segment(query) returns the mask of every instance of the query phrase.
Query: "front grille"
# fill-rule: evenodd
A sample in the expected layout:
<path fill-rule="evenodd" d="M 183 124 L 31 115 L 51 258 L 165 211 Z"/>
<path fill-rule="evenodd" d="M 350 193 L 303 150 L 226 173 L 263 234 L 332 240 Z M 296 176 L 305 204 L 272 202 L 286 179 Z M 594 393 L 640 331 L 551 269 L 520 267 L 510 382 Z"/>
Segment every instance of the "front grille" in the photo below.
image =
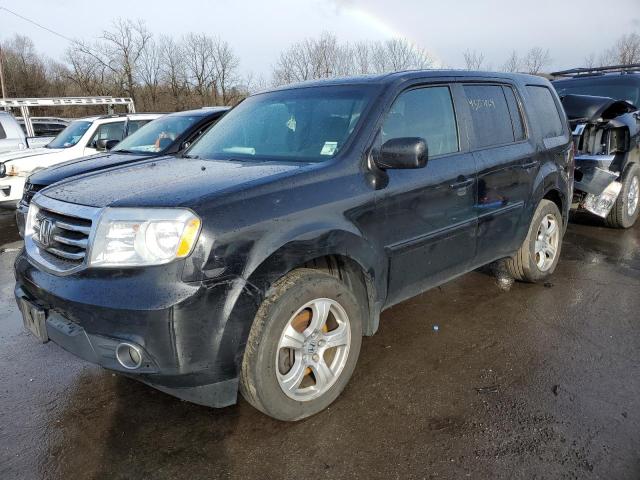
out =
<path fill-rule="evenodd" d="M 99 209 L 58 201 L 37 193 L 29 210 L 36 208 L 35 215 L 31 220 L 31 235 L 25 235 L 25 245 L 29 256 L 39 264 L 52 272 L 61 274 L 74 272 L 86 266 L 93 224 L 97 221 Z"/>
<path fill-rule="evenodd" d="M 28 206 L 30 203 L 34 195 L 46 185 L 32 184 L 28 182 L 24 185 L 23 195 L 21 201 L 23 205 Z"/>

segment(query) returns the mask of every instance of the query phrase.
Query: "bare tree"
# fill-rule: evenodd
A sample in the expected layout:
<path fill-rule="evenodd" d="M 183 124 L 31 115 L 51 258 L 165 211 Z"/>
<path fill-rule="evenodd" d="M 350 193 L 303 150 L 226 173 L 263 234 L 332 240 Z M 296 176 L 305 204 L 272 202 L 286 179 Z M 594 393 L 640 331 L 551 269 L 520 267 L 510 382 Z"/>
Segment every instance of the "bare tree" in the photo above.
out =
<path fill-rule="evenodd" d="M 121 18 L 113 21 L 113 31 L 104 31 L 100 39 L 92 45 L 78 40 L 75 45 L 75 52 L 94 59 L 97 64 L 110 71 L 114 79 L 125 95 L 129 96 L 135 100 L 136 94 L 136 75 L 140 60 L 152 36 L 142 20 L 133 21 Z"/>
<path fill-rule="evenodd" d="M 161 63 L 162 61 L 160 48 L 153 39 L 150 39 L 147 44 L 140 57 L 138 72 L 145 94 L 144 98 L 147 102 L 148 109 L 153 110 L 157 109 L 160 85 L 162 74 Z"/>
<path fill-rule="evenodd" d="M 602 55 L 600 61 L 601 65 L 628 65 L 640 63 L 640 35 L 635 33 L 631 33 L 621 36 L 616 42 L 613 47 L 605 51 Z"/>
<path fill-rule="evenodd" d="M 102 63 L 96 59 L 94 55 L 88 54 L 83 50 L 79 49 L 75 44 L 68 48 L 65 55 L 66 62 L 69 66 L 67 78 L 78 90 L 82 95 L 107 95 L 114 92 L 114 83 L 109 69 Z"/>
<path fill-rule="evenodd" d="M 357 74 L 365 75 L 373 73 L 372 56 L 372 44 L 365 42 L 359 42 L 351 47 L 351 54 L 353 61 L 353 65 L 354 73 Z"/>
<path fill-rule="evenodd" d="M 25 36 L 16 34 L 13 38 L 3 43 L 2 47 L 3 55 L 3 65 L 5 76 L 5 87 L 9 96 L 41 96 L 44 89 L 46 92 L 47 78 L 47 71 L 46 66 L 36 51 L 33 43 L 31 39 Z"/>
<path fill-rule="evenodd" d="M 507 72 L 513 73 L 521 71 L 522 67 L 522 61 L 519 56 L 516 50 L 513 50 L 512 52 L 505 62 L 502 67 L 502 71 Z"/>
<path fill-rule="evenodd" d="M 528 51 L 523 60 L 523 64 L 527 73 L 536 75 L 537 74 L 542 73 L 543 69 L 551 63 L 551 57 L 548 49 L 543 49 L 540 47 L 533 47 Z"/>
<path fill-rule="evenodd" d="M 200 97 L 201 101 L 210 102 L 212 97 L 215 97 L 215 87 L 212 92 L 211 89 L 215 82 L 214 46 L 213 41 L 210 37 L 205 34 L 200 34 L 190 33 L 184 37 L 182 51 L 184 55 L 184 59 L 188 81 L 193 88 L 195 93 Z"/>
<path fill-rule="evenodd" d="M 169 91 L 173 104 L 173 108 L 179 110 L 184 108 L 184 97 L 187 92 L 187 83 L 183 47 L 171 37 L 162 35 L 159 39 L 160 68 L 163 83 Z"/>
<path fill-rule="evenodd" d="M 374 45 L 372 55 L 375 73 L 378 73 L 416 69 L 432 68 L 434 61 L 433 57 L 425 50 L 402 38 L 388 40 Z"/>
<path fill-rule="evenodd" d="M 238 74 L 237 70 L 239 65 L 239 60 L 228 43 L 217 38 L 213 41 L 214 69 L 216 82 L 222 102 L 225 106 L 235 100 L 237 93 L 231 93 L 234 88 L 238 83 Z"/>
<path fill-rule="evenodd" d="M 483 66 L 485 58 L 484 54 L 476 51 L 467 50 L 463 53 L 466 69 L 471 70 L 479 70 L 483 69 Z"/>
<path fill-rule="evenodd" d="M 273 70 L 273 79 L 275 84 L 283 84 L 321 78 L 328 78 L 347 74 L 350 68 L 349 61 L 350 53 L 348 47 L 340 46 L 336 37 L 325 32 L 319 39 L 306 39 L 293 45 L 281 53 L 279 58 Z"/>

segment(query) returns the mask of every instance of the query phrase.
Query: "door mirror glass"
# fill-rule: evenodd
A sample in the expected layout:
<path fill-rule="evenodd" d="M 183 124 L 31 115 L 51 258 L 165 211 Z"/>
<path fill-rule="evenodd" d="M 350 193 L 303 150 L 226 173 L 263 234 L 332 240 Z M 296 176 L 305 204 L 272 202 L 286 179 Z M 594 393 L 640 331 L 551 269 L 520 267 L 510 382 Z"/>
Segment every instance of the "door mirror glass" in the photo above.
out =
<path fill-rule="evenodd" d="M 428 149 L 426 140 L 419 137 L 404 137 L 387 140 L 381 147 L 375 161 L 376 165 L 382 169 L 409 169 L 422 168 L 427 164 L 428 154 Z"/>

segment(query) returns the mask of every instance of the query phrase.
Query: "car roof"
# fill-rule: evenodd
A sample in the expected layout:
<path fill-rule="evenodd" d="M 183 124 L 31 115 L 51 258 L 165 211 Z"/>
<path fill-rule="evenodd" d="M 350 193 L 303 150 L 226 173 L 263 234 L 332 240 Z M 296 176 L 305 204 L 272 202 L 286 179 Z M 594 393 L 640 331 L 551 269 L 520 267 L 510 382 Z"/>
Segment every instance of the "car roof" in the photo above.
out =
<path fill-rule="evenodd" d="M 608 72 L 606 73 L 600 73 L 578 74 L 571 76 L 563 77 L 553 80 L 553 83 L 572 82 L 588 81 L 591 83 L 596 83 L 599 81 L 605 81 L 615 77 L 620 83 L 627 83 L 631 85 L 640 85 L 640 72 Z"/>
<path fill-rule="evenodd" d="M 93 122 L 99 120 L 114 120 L 127 117 L 131 119 L 147 119 L 152 120 L 160 117 L 166 115 L 165 113 L 129 113 L 125 114 L 104 115 L 94 116 L 90 116 L 72 119 L 70 121 L 76 121 L 80 120 Z"/>
<path fill-rule="evenodd" d="M 543 84 L 547 81 L 544 78 L 534 75 L 515 73 L 493 72 L 462 70 L 451 69 L 449 70 L 415 70 L 401 71 L 375 75 L 365 75 L 314 80 L 291 84 L 275 88 L 267 91 L 276 91 L 317 86 L 340 85 L 387 85 L 398 82 L 421 79 L 456 78 L 483 79 L 481 78 L 502 79 L 514 81 L 524 81 L 528 83 Z"/>
<path fill-rule="evenodd" d="M 216 106 L 212 107 L 203 107 L 199 109 L 188 110 L 184 111 L 170 113 L 166 116 L 201 116 L 203 117 L 228 111 L 232 107 L 222 106 Z"/>

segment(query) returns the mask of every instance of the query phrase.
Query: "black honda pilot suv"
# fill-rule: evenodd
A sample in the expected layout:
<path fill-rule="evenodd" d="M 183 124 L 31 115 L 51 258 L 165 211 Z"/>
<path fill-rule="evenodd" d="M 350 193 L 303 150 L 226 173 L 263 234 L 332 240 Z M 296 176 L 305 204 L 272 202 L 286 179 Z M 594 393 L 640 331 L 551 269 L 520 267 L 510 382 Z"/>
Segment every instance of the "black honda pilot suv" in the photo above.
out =
<path fill-rule="evenodd" d="M 63 180 L 36 193 L 28 210 L 24 249 L 15 261 L 16 295 L 26 325 L 41 341 L 51 340 L 80 357 L 142 381 L 174 396 L 218 408 L 235 403 L 238 391 L 256 408 L 280 420 L 297 420 L 321 411 L 340 395 L 355 368 L 363 336 L 376 333 L 381 310 L 485 264 L 502 259 L 515 279 L 537 283 L 556 269 L 572 194 L 574 159 L 568 123 L 555 92 L 547 80 L 533 76 L 452 71 L 412 71 L 378 76 L 311 82 L 252 95 L 231 111 L 182 155 L 156 158 Z"/>

